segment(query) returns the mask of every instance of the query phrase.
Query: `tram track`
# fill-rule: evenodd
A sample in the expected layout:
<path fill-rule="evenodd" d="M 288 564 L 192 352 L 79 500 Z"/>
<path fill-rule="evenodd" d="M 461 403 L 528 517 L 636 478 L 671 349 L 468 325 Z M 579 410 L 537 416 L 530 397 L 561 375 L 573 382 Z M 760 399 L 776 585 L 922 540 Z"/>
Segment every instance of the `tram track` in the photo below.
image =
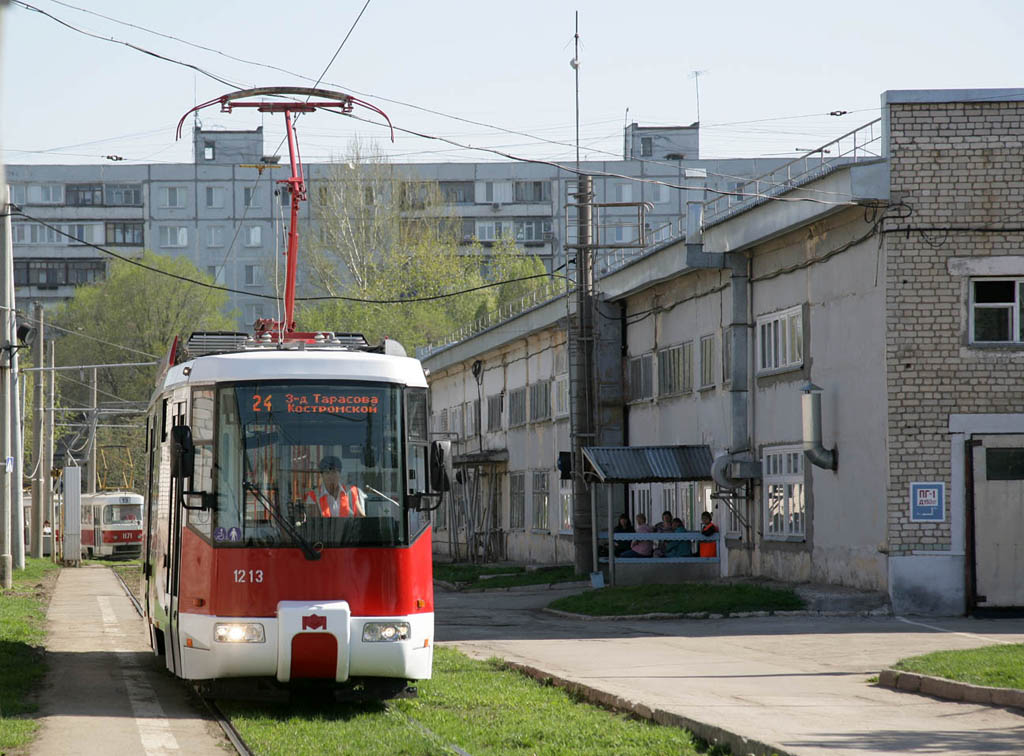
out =
<path fill-rule="evenodd" d="M 233 747 L 240 756 L 254 756 L 254 752 L 249 749 L 244 740 L 231 722 L 223 713 L 217 705 L 215 700 L 205 697 L 193 686 L 195 694 L 211 717 L 216 721 Z M 115 569 L 110 569 L 119 582 L 139 616 L 143 617 L 143 611 L 140 601 L 131 590 L 121 575 Z"/>

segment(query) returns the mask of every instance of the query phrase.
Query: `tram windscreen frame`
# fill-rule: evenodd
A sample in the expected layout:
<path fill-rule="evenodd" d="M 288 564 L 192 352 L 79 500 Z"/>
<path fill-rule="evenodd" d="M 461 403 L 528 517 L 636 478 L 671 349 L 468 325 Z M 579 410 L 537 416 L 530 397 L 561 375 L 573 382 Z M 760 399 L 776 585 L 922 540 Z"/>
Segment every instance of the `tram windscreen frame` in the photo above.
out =
<path fill-rule="evenodd" d="M 274 381 L 238 383 L 218 389 L 215 464 L 210 476 L 216 502 L 209 531 L 215 547 L 301 547 L 305 550 L 336 547 L 404 545 L 408 543 L 407 513 L 403 503 L 402 387 L 384 382 L 322 381 Z M 345 487 L 350 516 L 343 516 L 341 495 L 330 495 L 331 478 L 320 470 L 323 461 L 340 462 L 340 484 Z M 331 509 L 331 516 L 324 516 L 323 505 Z"/>

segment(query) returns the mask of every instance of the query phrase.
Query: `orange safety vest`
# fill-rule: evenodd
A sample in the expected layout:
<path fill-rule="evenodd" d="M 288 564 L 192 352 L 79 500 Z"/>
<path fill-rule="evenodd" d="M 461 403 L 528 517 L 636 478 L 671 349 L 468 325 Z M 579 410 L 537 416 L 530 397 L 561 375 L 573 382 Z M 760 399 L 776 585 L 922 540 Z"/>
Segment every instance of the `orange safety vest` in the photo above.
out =
<path fill-rule="evenodd" d="M 363 493 L 355 484 L 349 487 L 342 485 L 339 495 L 339 516 L 343 517 L 356 516 L 363 516 L 365 512 L 363 505 Z M 321 487 L 319 496 L 316 491 L 309 491 L 306 495 L 306 500 L 318 505 L 323 517 L 333 517 L 331 510 L 331 497 L 325 488 Z"/>

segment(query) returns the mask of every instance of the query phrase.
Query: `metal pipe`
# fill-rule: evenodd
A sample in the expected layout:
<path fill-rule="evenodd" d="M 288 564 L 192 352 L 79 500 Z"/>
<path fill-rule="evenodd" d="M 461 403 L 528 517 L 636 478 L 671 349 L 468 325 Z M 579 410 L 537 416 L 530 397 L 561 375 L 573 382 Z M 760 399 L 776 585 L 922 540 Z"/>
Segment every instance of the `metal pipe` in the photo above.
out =
<path fill-rule="evenodd" d="M 838 464 L 837 448 L 830 450 L 825 449 L 822 443 L 821 418 L 821 388 L 809 382 L 803 387 L 802 404 L 803 450 L 806 458 L 815 466 L 836 471 Z"/>

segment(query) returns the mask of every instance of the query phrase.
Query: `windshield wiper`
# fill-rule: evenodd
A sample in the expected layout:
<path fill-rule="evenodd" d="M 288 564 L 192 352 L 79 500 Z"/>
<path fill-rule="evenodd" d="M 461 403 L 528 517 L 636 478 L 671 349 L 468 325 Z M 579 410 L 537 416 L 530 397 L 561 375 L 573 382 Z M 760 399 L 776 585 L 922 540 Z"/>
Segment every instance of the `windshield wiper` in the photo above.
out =
<path fill-rule="evenodd" d="M 322 553 L 315 550 L 311 544 L 300 534 L 293 524 L 276 511 L 272 504 L 264 495 L 257 486 L 247 479 L 243 479 L 243 488 L 253 493 L 271 516 L 299 545 L 303 552 L 306 559 L 312 561 L 321 559 Z"/>
<path fill-rule="evenodd" d="M 385 494 L 379 491 L 371 486 L 367 485 L 366 488 L 372 492 L 378 495 L 388 501 L 392 503 L 401 509 L 401 504 L 397 501 L 393 499 Z"/>

